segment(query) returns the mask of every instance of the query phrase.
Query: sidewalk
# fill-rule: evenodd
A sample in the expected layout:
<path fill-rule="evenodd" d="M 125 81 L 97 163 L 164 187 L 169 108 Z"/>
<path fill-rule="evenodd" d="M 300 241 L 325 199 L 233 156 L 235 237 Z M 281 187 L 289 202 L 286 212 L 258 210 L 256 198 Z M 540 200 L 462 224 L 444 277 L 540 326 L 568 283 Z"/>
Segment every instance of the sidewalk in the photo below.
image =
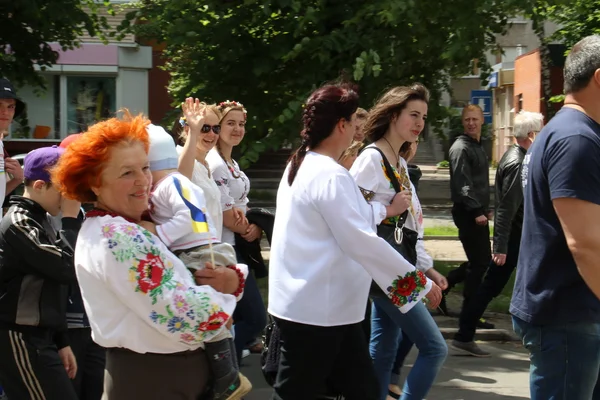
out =
<path fill-rule="evenodd" d="M 529 399 L 529 359 L 527 353 L 520 345 L 513 343 L 482 343 L 480 347 L 492 353 L 492 358 L 478 358 L 459 355 L 449 348 L 449 355 L 427 399 L 446 400 L 514 400 Z M 245 396 L 245 400 L 271 400 L 272 389 L 265 383 L 260 370 L 259 355 L 251 355 L 243 360 L 242 371 L 252 382 L 254 389 L 249 395 Z M 414 362 L 417 352 L 413 350 L 409 356 L 403 374 L 408 373 Z"/>

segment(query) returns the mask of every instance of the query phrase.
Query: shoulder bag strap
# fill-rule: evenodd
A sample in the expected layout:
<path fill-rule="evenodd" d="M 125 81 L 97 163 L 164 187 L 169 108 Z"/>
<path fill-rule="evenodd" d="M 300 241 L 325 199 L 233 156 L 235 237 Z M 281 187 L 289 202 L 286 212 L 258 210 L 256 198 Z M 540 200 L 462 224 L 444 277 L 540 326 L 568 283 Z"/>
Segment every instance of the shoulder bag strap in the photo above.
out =
<path fill-rule="evenodd" d="M 368 146 L 363 150 L 373 149 L 379 152 L 382 158 L 387 175 L 390 177 L 391 183 L 397 193 L 401 192 L 400 184 L 394 172 L 393 168 L 387 159 L 383 151 L 375 146 Z M 406 221 L 408 214 L 409 210 L 407 210 L 399 216 L 399 219 L 396 225 L 398 227 L 403 227 Z"/>

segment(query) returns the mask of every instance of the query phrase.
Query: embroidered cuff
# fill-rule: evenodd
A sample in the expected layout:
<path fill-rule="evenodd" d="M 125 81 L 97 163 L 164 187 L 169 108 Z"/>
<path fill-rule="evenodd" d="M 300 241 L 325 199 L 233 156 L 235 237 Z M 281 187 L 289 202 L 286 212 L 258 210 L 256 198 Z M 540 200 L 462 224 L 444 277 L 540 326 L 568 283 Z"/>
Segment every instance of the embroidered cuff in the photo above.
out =
<path fill-rule="evenodd" d="M 402 313 L 406 313 L 425 296 L 430 290 L 433 282 L 427 278 L 421 270 L 414 270 L 403 276 L 398 276 L 387 289 L 387 294 L 393 304 L 397 306 Z"/>

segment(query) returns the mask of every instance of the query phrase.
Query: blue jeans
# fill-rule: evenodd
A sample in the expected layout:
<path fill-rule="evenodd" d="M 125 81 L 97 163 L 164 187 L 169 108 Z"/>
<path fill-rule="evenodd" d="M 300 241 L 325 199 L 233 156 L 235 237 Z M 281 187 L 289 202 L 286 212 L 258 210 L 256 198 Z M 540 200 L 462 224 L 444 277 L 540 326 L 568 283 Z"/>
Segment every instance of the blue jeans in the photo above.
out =
<path fill-rule="evenodd" d="M 600 368 L 600 323 L 577 323 L 550 325 L 533 325 L 513 316 L 513 327 L 515 332 L 522 340 L 530 355 L 530 394 L 532 400 L 600 400 L 600 390 L 597 386 Z"/>
<path fill-rule="evenodd" d="M 238 360 L 241 364 L 242 356 L 242 352 L 246 346 L 256 338 L 264 329 L 267 323 L 266 312 L 262 298 L 255 279 L 251 271 L 249 272 L 248 277 L 245 283 L 243 298 L 238 302 L 235 310 L 233 316 L 235 327 L 235 334 L 234 341 Z"/>
<path fill-rule="evenodd" d="M 399 384 L 400 377 L 402 368 L 406 357 L 410 352 L 414 344 L 410 339 L 407 334 L 401 332 L 401 338 L 396 355 L 395 361 L 390 375 L 390 384 Z"/>
<path fill-rule="evenodd" d="M 414 342 L 419 351 L 417 359 L 407 378 L 403 388 L 402 400 L 423 399 L 431 388 L 440 369 L 447 355 L 447 345 L 430 313 L 422 303 L 416 304 L 407 314 L 402 314 L 387 298 L 375 297 L 373 301 L 372 312 L 372 328 L 370 344 L 370 352 L 381 389 L 381 399 L 385 400 L 390 382 L 390 377 L 403 332 Z"/>

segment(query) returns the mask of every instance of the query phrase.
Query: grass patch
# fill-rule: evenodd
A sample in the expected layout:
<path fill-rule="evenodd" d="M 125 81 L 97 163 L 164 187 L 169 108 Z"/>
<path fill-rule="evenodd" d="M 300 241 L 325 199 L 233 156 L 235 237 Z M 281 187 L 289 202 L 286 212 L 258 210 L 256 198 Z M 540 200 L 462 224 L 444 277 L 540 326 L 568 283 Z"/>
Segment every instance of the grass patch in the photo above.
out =
<path fill-rule="evenodd" d="M 500 294 L 490 302 L 486 311 L 502 313 L 508 313 L 514 285 L 515 277 L 515 273 L 514 270 L 512 275 Z M 434 268 L 439 272 L 445 276 L 454 268 L 458 267 L 458 265 L 446 263 L 447 262 L 434 261 Z M 462 293 L 464 286 L 461 282 L 453 288 L 450 295 L 456 295 L 462 297 Z"/>
<path fill-rule="evenodd" d="M 458 229 L 454 226 L 448 225 L 446 226 L 441 226 L 425 227 L 424 230 L 424 235 L 427 236 L 458 236 Z"/>
<path fill-rule="evenodd" d="M 424 227 L 424 236 L 454 236 L 458 238 L 458 228 L 453 225 L 442 225 L 438 226 Z M 489 222 L 490 235 L 492 235 L 494 227 L 493 220 Z"/>

